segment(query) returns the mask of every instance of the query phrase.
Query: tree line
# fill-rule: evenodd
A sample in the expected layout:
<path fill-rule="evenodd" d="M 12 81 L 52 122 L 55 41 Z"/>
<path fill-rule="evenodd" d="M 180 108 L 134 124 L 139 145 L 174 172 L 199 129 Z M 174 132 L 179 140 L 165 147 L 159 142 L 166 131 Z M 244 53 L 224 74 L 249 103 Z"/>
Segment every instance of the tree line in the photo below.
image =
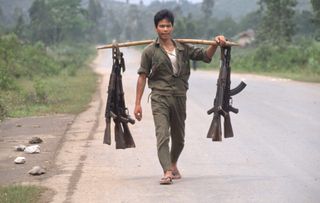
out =
<path fill-rule="evenodd" d="M 153 27 L 153 16 L 156 11 L 162 8 L 168 8 L 172 10 L 176 16 L 175 33 L 175 37 L 202 38 L 207 39 L 212 37 L 217 34 L 223 34 L 228 37 L 231 37 L 242 31 L 246 30 L 250 28 L 256 31 L 260 41 L 268 41 L 273 40 L 276 45 L 280 41 L 289 41 L 295 36 L 307 36 L 314 37 L 318 35 L 319 31 L 319 1 L 315 0 L 310 1 L 313 10 L 305 10 L 301 11 L 296 8 L 297 4 L 297 0 L 258 0 L 258 9 L 246 15 L 240 19 L 234 19 L 230 17 L 218 18 L 212 15 L 215 9 L 215 0 L 205 0 L 200 4 L 193 4 L 186 0 L 174 1 L 154 1 L 150 5 L 146 6 L 141 3 L 140 5 L 110 1 L 88 0 L 85 5 L 81 0 L 34 0 L 27 13 L 17 12 L 15 17 L 16 21 L 11 27 L 6 27 L 0 19 L 0 33 L 14 32 L 19 38 L 33 42 L 40 41 L 48 45 L 64 42 L 79 42 L 84 41 L 98 43 L 110 42 L 114 40 L 122 41 L 146 39 L 155 37 Z M 0 4 L 0 18 L 3 13 Z"/>
<path fill-rule="evenodd" d="M 28 16 L 24 16 L 25 14 L 21 13 L 18 17 L 15 26 L 11 30 L 22 39 L 34 42 L 40 41 L 48 45 L 57 44 L 63 42 L 74 42 L 89 41 L 98 35 L 97 32 L 97 23 L 102 13 L 99 6 L 98 1 L 90 0 L 88 8 L 83 8 L 81 5 L 81 0 L 70 0 L 66 1 L 62 0 L 52 0 L 48 1 L 44 0 L 34 0 L 28 11 Z"/>

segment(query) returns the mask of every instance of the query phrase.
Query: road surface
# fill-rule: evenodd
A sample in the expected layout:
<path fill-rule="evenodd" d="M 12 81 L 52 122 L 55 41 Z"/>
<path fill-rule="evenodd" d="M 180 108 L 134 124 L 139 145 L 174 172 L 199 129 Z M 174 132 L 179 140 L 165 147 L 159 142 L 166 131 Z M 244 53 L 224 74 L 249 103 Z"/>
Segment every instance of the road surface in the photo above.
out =
<path fill-rule="evenodd" d="M 96 94 L 88 110 L 79 115 L 67 132 L 60 150 L 55 161 L 59 173 L 42 183 L 56 191 L 53 202 L 92 202 L 96 203 L 115 202 L 288 202 L 320 202 L 320 85 L 252 75 L 233 74 L 231 87 L 235 86 L 243 79 L 248 85 L 244 91 L 234 97 L 233 105 L 241 110 L 238 115 L 231 115 L 235 136 L 218 143 L 205 138 L 212 118 L 205 113 L 212 105 L 216 89 L 217 72 L 209 71 L 193 71 L 190 80 L 190 89 L 188 93 L 185 148 L 181 156 L 179 165 L 183 178 L 168 186 L 158 185 L 161 175 L 161 168 L 156 155 L 156 142 L 150 104 L 146 101 L 150 90 L 146 89 L 143 100 L 143 120 L 130 127 L 137 147 L 135 149 L 115 150 L 114 141 L 111 146 L 102 144 L 104 126 L 104 109 L 108 78 L 111 68 L 111 50 L 102 50 L 93 64 L 94 70 L 102 75 L 99 85 L 100 89 Z M 127 70 L 123 75 L 126 102 L 132 116 L 134 108 L 135 89 L 140 57 L 139 52 L 132 49 L 123 49 Z"/>

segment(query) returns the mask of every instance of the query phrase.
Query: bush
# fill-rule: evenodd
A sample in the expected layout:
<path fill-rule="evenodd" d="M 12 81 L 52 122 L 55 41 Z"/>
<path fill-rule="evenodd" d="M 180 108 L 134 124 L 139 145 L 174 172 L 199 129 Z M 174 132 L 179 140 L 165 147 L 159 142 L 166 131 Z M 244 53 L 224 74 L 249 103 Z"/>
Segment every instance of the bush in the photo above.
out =
<path fill-rule="evenodd" d="M 14 83 L 14 81 L 12 77 L 10 75 L 6 69 L 7 68 L 0 65 L 0 89 L 7 90 L 12 88 Z"/>
<path fill-rule="evenodd" d="M 0 99 L 0 121 L 4 120 L 4 119 L 7 115 L 7 107 L 4 102 L 3 99 Z"/>
<path fill-rule="evenodd" d="M 73 45 L 63 44 L 47 47 L 41 42 L 31 44 L 21 41 L 13 34 L 0 36 L 0 121 L 8 116 L 13 117 L 48 114 L 52 112 L 71 113 L 78 112 L 84 109 L 86 105 L 91 99 L 91 95 L 95 88 L 95 76 L 88 68 L 87 61 L 94 56 L 94 49 L 87 44 L 81 44 Z"/>
<path fill-rule="evenodd" d="M 237 70 L 247 71 L 252 72 L 273 73 L 283 75 L 284 73 L 293 74 L 295 75 L 295 79 L 307 81 L 316 81 L 320 82 L 320 43 L 315 41 L 302 39 L 297 41 L 300 43 L 283 46 L 273 46 L 269 44 L 262 44 L 255 48 L 249 48 L 252 50 L 247 51 L 243 54 L 238 54 L 233 57 L 232 67 Z"/>
<path fill-rule="evenodd" d="M 37 103 L 46 104 L 48 102 L 47 99 L 47 93 L 45 89 L 45 82 L 42 80 L 39 79 L 35 81 L 33 86 L 34 86 L 35 91 L 37 100 L 36 99 Z"/>

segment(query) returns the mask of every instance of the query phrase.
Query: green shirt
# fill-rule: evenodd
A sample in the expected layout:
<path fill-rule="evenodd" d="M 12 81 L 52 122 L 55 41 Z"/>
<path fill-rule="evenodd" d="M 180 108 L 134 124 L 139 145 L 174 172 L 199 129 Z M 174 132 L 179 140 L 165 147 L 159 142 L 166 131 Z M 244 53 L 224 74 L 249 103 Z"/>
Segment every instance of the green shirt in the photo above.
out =
<path fill-rule="evenodd" d="M 208 63 L 212 60 L 206 54 L 206 50 L 203 48 L 197 48 L 188 44 L 180 43 L 174 40 L 173 41 L 176 47 L 177 65 L 178 70 L 176 74 L 173 73 L 173 68 L 170 60 L 164 49 L 160 46 L 158 38 L 155 42 L 149 45 L 143 50 L 141 58 L 141 64 L 137 74 L 146 74 L 148 78 L 148 85 L 152 90 L 152 92 L 158 93 L 164 95 L 186 95 L 186 91 L 188 90 L 188 82 L 190 74 L 190 64 L 189 60 L 201 60 Z"/>

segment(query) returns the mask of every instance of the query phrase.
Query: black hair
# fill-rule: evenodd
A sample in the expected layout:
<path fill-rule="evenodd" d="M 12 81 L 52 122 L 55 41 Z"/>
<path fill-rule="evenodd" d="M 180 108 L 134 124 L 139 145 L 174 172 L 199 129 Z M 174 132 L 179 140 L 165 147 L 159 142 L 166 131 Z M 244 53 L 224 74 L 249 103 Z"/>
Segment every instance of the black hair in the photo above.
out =
<path fill-rule="evenodd" d="M 164 19 L 166 19 L 171 22 L 172 26 L 174 25 L 174 16 L 172 12 L 170 10 L 166 9 L 163 9 L 159 11 L 155 14 L 154 19 L 154 24 L 156 28 L 159 22 L 160 21 Z"/>

